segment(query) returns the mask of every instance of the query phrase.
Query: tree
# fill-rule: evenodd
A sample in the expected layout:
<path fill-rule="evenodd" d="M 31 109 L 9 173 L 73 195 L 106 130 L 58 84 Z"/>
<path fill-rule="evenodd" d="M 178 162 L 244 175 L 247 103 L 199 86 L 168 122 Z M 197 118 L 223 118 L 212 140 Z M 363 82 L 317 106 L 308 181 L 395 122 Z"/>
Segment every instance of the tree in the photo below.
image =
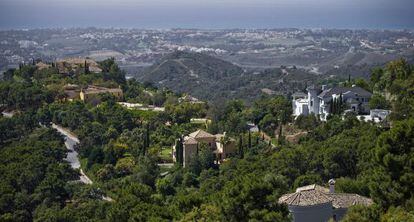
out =
<path fill-rule="evenodd" d="M 181 167 L 183 164 L 183 140 L 181 136 L 177 141 L 176 139 L 176 147 L 175 145 L 176 151 L 176 161 Z"/>
<path fill-rule="evenodd" d="M 249 129 L 248 134 L 248 147 L 250 151 L 252 147 L 251 136 L 251 132 Z"/>
<path fill-rule="evenodd" d="M 239 137 L 238 149 L 239 149 L 240 158 L 244 158 L 244 153 L 243 142 L 243 138 L 241 134 Z"/>
<path fill-rule="evenodd" d="M 379 94 L 374 94 L 371 98 L 369 102 L 369 105 L 370 109 L 389 109 L 391 107 L 389 102 L 385 99 L 385 97 Z"/>
<path fill-rule="evenodd" d="M 412 155 L 414 144 L 414 119 L 412 119 L 395 123 L 391 130 L 382 134 L 378 139 L 376 150 L 376 158 L 375 160 L 379 167 L 374 176 L 373 180 L 376 181 L 371 184 L 370 188 L 374 198 L 379 205 L 386 209 L 390 206 L 399 206 L 414 196 L 414 167 L 412 163 L 414 162 L 414 156 Z"/>
<path fill-rule="evenodd" d="M 118 160 L 115 166 L 116 173 L 122 176 L 124 176 L 132 173 L 135 162 L 132 157 L 126 157 Z"/>
<path fill-rule="evenodd" d="M 215 155 L 207 144 L 203 143 L 199 144 L 199 152 L 198 152 L 201 169 L 202 170 L 207 170 L 210 168 L 214 168 L 215 166 L 215 162 L 214 164 L 215 159 Z M 197 175 L 199 175 L 198 173 Z"/>

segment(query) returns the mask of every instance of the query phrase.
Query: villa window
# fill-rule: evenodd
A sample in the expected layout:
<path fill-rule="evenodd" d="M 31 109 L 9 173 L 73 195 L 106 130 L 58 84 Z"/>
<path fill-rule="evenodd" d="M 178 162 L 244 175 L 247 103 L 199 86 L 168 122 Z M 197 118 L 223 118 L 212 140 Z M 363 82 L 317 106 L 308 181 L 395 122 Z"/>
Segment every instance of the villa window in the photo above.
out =
<path fill-rule="evenodd" d="M 313 106 L 313 100 L 310 101 L 310 106 Z"/>

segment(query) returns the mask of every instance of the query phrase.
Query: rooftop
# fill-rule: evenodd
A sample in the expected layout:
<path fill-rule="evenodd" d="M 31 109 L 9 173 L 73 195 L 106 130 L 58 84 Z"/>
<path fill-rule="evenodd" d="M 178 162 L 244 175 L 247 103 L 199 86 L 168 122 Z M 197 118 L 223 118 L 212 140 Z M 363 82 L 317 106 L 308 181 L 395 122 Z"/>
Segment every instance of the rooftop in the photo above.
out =
<path fill-rule="evenodd" d="M 364 205 L 370 205 L 374 202 L 370 198 L 364 197 L 357 194 L 339 193 L 330 193 L 328 188 L 327 188 L 314 184 L 306 186 L 297 188 L 295 193 L 286 194 L 280 197 L 278 203 L 284 203 L 289 205 L 298 206 L 310 206 L 322 204 L 331 202 L 334 208 L 347 208 L 351 206 L 359 204 Z"/>
<path fill-rule="evenodd" d="M 215 136 L 203 130 L 200 129 L 188 135 L 191 137 L 194 138 L 198 139 L 196 138 L 216 138 Z"/>
<path fill-rule="evenodd" d="M 364 89 L 360 87 L 354 86 L 356 87 L 336 87 L 324 90 L 319 95 L 319 97 L 323 98 L 332 97 L 332 95 L 336 94 L 336 95 L 340 94 L 344 94 L 350 92 L 352 92 L 358 94 L 358 96 L 367 97 L 373 96 L 371 95 L 373 94 Z"/>
<path fill-rule="evenodd" d="M 309 206 L 322 204 L 331 202 L 332 201 L 326 193 L 315 190 L 304 190 L 302 191 L 289 194 L 286 194 L 279 198 L 279 203 L 285 203 L 289 205 L 300 206 Z"/>
<path fill-rule="evenodd" d="M 184 143 L 182 143 L 187 145 L 190 144 L 198 144 L 198 141 L 195 139 L 191 137 L 185 137 L 184 139 Z"/>
<path fill-rule="evenodd" d="M 86 94 L 96 94 L 110 92 L 122 92 L 122 89 L 118 88 L 108 88 L 96 86 L 90 85 L 85 89 L 84 88 L 83 93 Z"/>

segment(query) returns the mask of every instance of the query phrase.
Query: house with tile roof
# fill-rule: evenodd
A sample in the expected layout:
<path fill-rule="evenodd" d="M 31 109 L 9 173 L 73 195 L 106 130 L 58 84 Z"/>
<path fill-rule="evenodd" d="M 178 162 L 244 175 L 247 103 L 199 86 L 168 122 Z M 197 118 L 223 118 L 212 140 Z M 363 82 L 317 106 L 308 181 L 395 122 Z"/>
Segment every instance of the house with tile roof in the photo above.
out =
<path fill-rule="evenodd" d="M 287 204 L 289 210 L 292 215 L 293 222 L 325 222 L 331 219 L 334 221 L 340 221 L 346 213 L 349 207 L 356 205 L 361 205 L 370 206 L 373 202 L 370 198 L 364 197 L 357 194 L 341 193 L 336 193 L 334 188 L 335 184 L 335 180 L 331 179 L 329 182 L 329 189 L 315 184 L 297 188 L 295 192 L 281 196 L 278 201 L 280 203 Z"/>
<path fill-rule="evenodd" d="M 62 59 L 55 62 L 56 65 L 55 65 L 59 72 L 59 73 L 64 74 L 77 73 L 86 68 L 87 68 L 89 72 L 94 73 L 100 73 L 103 71 L 102 70 L 97 62 L 91 59 L 85 58 L 86 59 L 80 58 L 65 58 L 67 59 Z"/>
<path fill-rule="evenodd" d="M 369 101 L 372 96 L 372 93 L 360 87 L 355 86 L 349 87 L 341 87 L 339 86 L 331 88 L 327 88 L 324 84 L 321 89 L 315 86 L 311 86 L 307 88 L 307 95 L 302 93 L 296 93 L 292 95 L 293 99 L 292 103 L 294 116 L 314 114 L 319 115 L 322 120 L 326 120 L 326 117 L 333 112 L 333 105 L 335 102 L 339 102 L 345 106 L 345 108 L 358 114 L 369 114 L 370 111 L 369 106 Z"/>
<path fill-rule="evenodd" d="M 189 134 L 188 136 L 185 136 L 182 142 L 182 147 L 183 167 L 186 167 L 190 162 L 193 157 L 198 154 L 200 144 L 203 143 L 207 145 L 211 150 L 215 156 L 218 163 L 222 162 L 228 157 L 236 153 L 236 149 L 235 140 L 227 136 L 226 137 L 226 133 L 213 135 L 201 129 Z M 177 162 L 177 154 L 178 156 L 177 150 L 175 145 L 173 148 L 173 160 Z"/>
<path fill-rule="evenodd" d="M 80 92 L 79 96 L 82 101 L 87 102 L 94 104 L 99 104 L 101 99 L 100 96 L 101 96 L 106 93 L 110 94 L 115 97 L 118 101 L 123 99 L 123 92 L 121 88 L 109 88 L 92 85 L 88 85 L 88 87 L 80 90 Z"/>

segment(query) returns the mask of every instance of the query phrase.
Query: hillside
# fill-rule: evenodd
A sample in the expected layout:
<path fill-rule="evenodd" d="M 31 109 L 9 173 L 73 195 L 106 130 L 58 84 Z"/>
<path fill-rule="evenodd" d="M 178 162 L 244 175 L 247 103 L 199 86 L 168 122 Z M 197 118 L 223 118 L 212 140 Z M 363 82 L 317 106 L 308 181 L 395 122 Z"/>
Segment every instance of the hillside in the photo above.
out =
<path fill-rule="evenodd" d="M 309 73 L 303 70 L 294 68 L 290 69 L 275 68 L 266 70 L 261 72 L 249 72 L 233 64 L 206 54 L 182 52 L 174 52 L 163 57 L 155 64 L 144 70 L 138 77 L 139 80 L 153 83 L 160 87 L 165 87 L 179 93 L 189 93 L 198 98 L 206 100 L 214 100 L 226 98 L 238 98 L 250 101 L 261 96 L 263 93 L 268 94 L 288 94 L 305 88 L 307 83 L 311 83 L 316 81 L 321 77 Z"/>
<path fill-rule="evenodd" d="M 159 60 L 158 62 L 144 70 L 139 77 L 139 80 L 153 83 L 158 86 L 170 88 L 176 92 L 189 92 L 198 97 L 205 98 L 204 94 L 205 90 L 217 87 L 216 84 L 243 75 L 244 72 L 241 68 L 230 63 L 205 54 L 180 52 L 178 51 L 167 55 Z"/>

